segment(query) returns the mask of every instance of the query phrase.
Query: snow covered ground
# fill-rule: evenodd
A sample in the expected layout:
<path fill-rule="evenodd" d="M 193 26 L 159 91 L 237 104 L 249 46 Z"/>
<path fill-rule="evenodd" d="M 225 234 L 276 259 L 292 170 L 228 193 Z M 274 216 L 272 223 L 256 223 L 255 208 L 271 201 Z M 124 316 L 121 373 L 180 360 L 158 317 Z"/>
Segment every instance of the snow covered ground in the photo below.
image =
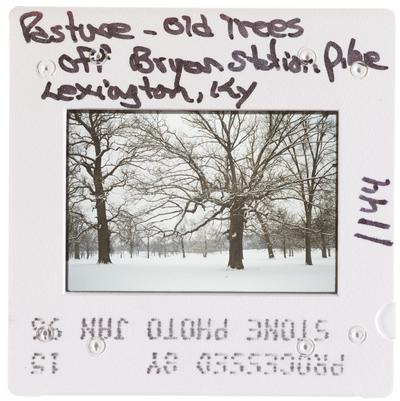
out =
<path fill-rule="evenodd" d="M 68 291 L 152 291 L 199 292 L 203 291 L 228 292 L 335 292 L 335 254 L 326 259 L 321 259 L 321 252 L 317 250 L 313 251 L 313 266 L 305 266 L 304 261 L 304 252 L 296 251 L 294 257 L 284 259 L 281 253 L 277 250 L 275 259 L 269 259 L 265 250 L 244 250 L 244 270 L 234 270 L 227 267 L 228 256 L 227 252 L 219 252 L 211 253 L 205 258 L 200 254 L 188 253 L 185 259 L 180 255 L 163 257 L 153 256 L 148 260 L 144 254 L 136 255 L 131 260 L 127 254 L 122 258 L 118 255 L 112 256 L 113 263 L 108 265 L 97 265 L 94 259 L 71 260 L 68 264 Z"/>

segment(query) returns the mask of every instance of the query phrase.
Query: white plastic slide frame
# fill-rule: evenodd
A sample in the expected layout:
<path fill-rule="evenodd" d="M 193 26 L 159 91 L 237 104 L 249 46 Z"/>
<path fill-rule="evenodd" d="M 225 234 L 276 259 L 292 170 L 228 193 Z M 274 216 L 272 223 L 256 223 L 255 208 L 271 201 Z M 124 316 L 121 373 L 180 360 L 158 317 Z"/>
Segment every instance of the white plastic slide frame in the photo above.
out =
<path fill-rule="evenodd" d="M 381 396 L 390 392 L 392 384 L 392 351 L 394 319 L 392 297 L 392 267 L 394 92 L 394 21 L 392 13 L 382 10 L 153 9 L 49 8 L 15 8 L 11 14 L 11 138 L 10 299 L 10 388 L 17 394 L 232 394 Z M 337 126 L 337 228 L 335 285 L 332 291 L 224 291 L 217 288 L 204 292 L 193 289 L 124 291 L 67 291 L 68 241 L 67 213 L 68 117 L 71 112 L 120 111 L 124 112 L 225 112 L 230 113 L 317 112 L 334 113 Z M 306 183 L 316 177 L 308 173 Z M 112 270 L 112 264 L 100 267 Z"/>

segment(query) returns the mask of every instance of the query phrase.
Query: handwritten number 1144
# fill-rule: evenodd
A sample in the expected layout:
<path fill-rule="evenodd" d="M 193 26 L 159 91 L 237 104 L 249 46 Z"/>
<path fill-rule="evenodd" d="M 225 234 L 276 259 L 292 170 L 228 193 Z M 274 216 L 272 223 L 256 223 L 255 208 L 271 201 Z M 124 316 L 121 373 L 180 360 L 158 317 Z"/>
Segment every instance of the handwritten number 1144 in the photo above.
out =
<path fill-rule="evenodd" d="M 390 180 L 379 181 L 375 179 L 365 177 L 361 180 L 370 185 L 361 188 L 362 193 L 359 197 L 362 201 L 367 202 L 367 206 L 360 208 L 361 212 L 371 215 L 375 215 L 378 211 L 379 206 L 383 206 L 387 204 L 387 200 L 376 195 L 380 188 L 386 186 L 390 186 Z M 386 230 L 390 228 L 390 224 L 379 221 L 372 218 L 363 218 L 358 219 L 358 224 L 377 228 L 381 230 Z M 392 246 L 393 242 L 389 240 L 360 233 L 357 233 L 353 235 L 358 238 L 376 243 L 387 246 Z"/>

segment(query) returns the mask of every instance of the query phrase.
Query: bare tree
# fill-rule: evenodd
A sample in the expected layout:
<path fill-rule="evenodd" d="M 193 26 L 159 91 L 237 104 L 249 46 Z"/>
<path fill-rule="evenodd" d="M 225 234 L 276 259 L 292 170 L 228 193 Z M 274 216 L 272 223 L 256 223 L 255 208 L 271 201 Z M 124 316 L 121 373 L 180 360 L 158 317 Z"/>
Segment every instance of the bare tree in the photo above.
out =
<path fill-rule="evenodd" d="M 95 230 L 93 229 L 89 229 L 81 235 L 81 242 L 83 247 L 82 251 L 84 252 L 84 256 L 88 259 L 92 256 L 92 254 L 96 251 L 97 247 L 95 235 Z"/>
<path fill-rule="evenodd" d="M 256 235 L 260 237 L 265 245 L 268 252 L 268 256 L 271 260 L 275 257 L 271 237 L 271 231 L 268 222 L 268 212 L 264 210 L 262 213 L 261 209 L 263 205 L 261 202 L 255 206 L 254 211 L 255 219 L 252 220 L 252 226 Z"/>
<path fill-rule="evenodd" d="M 131 259 L 133 256 L 135 249 L 139 244 L 140 239 L 137 226 L 137 222 L 135 221 L 133 216 L 128 212 L 124 210 L 120 212 L 118 217 L 116 220 L 116 232 L 122 245 L 127 248 Z"/>
<path fill-rule="evenodd" d="M 111 263 L 110 252 L 110 225 L 118 216 L 123 206 L 120 206 L 111 213 L 109 199 L 111 192 L 126 185 L 129 177 L 129 172 L 127 168 L 136 155 L 137 149 L 132 142 L 133 137 L 129 131 L 132 124 L 132 118 L 128 125 L 125 114 L 109 112 L 87 112 L 71 111 L 68 115 L 69 132 L 68 147 L 68 160 L 70 168 L 74 173 L 69 179 L 69 186 L 80 192 L 82 201 L 90 200 L 96 210 L 96 221 L 94 225 L 97 231 L 98 243 L 98 263 L 106 264 Z"/>
<path fill-rule="evenodd" d="M 221 222 L 225 228 L 229 243 L 229 255 L 228 266 L 234 269 L 243 269 L 243 237 L 247 219 L 247 211 L 258 201 L 281 191 L 288 185 L 284 178 L 285 172 L 279 169 L 280 159 L 291 149 L 300 143 L 304 135 L 304 126 L 310 117 L 308 113 L 261 113 L 215 112 L 213 113 L 193 113 L 183 118 L 186 131 L 177 131 L 170 128 L 168 121 L 156 114 L 148 117 L 141 125 L 142 141 L 150 152 L 154 167 L 149 171 L 154 180 L 142 181 L 142 191 L 157 201 L 157 208 L 160 212 L 153 214 L 152 223 L 166 236 L 191 234 L 212 222 Z M 186 217 L 192 214 L 198 222 L 189 229 L 182 229 Z M 174 222 L 172 229 L 166 225 L 167 221 Z"/>
<path fill-rule="evenodd" d="M 252 223 L 252 231 L 256 236 L 260 238 L 267 249 L 269 258 L 275 258 L 274 247 L 281 248 L 284 258 L 294 255 L 294 246 L 296 242 L 297 233 L 301 227 L 295 220 L 293 215 L 279 203 L 280 207 L 278 207 L 269 201 L 260 201 L 251 212 L 254 216 L 251 221 Z"/>
<path fill-rule="evenodd" d="M 88 231 L 89 227 L 80 209 L 75 205 L 73 208 L 69 209 L 68 216 L 68 243 L 70 246 L 70 250 L 73 255 L 74 259 L 80 259 L 81 251 L 81 241 L 84 234 Z"/>
<path fill-rule="evenodd" d="M 318 233 L 322 258 L 327 258 L 330 254 L 330 248 L 332 244 L 336 247 L 335 243 L 336 241 L 335 237 L 336 227 L 336 200 L 335 196 L 336 194 L 332 191 L 324 190 L 321 195 L 321 199 L 317 203 L 314 221 L 314 225 Z"/>
<path fill-rule="evenodd" d="M 301 142 L 293 143 L 292 137 L 288 136 L 284 141 L 287 143 L 290 157 L 285 159 L 285 163 L 287 170 L 291 172 L 294 184 L 292 189 L 296 198 L 302 202 L 304 210 L 303 221 L 303 227 L 305 247 L 305 263 L 312 266 L 311 243 L 312 227 L 314 203 L 317 197 L 318 191 L 335 179 L 336 171 L 336 123 L 335 118 L 332 114 L 326 113 L 321 114 L 315 114 L 309 119 L 302 122 L 302 127 L 303 133 Z"/>

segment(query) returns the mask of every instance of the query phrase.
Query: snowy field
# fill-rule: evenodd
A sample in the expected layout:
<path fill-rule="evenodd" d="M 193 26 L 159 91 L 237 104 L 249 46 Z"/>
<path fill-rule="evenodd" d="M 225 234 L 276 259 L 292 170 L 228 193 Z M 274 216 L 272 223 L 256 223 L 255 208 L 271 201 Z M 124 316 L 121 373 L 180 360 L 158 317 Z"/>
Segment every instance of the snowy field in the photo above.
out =
<path fill-rule="evenodd" d="M 218 292 L 335 292 L 335 254 L 328 258 L 322 260 L 320 250 L 313 251 L 313 266 L 304 266 L 304 252 L 295 252 L 295 256 L 285 259 L 277 250 L 275 259 L 269 259 L 265 250 L 244 250 L 244 270 L 234 270 L 227 267 L 228 252 L 219 252 L 211 253 L 205 258 L 200 254 L 188 253 L 185 259 L 180 255 L 163 257 L 153 256 L 148 260 L 144 254 L 136 255 L 131 260 L 127 254 L 122 258 L 118 255 L 114 255 L 112 264 L 106 265 L 97 265 L 94 259 L 71 260 L 68 264 L 68 291 L 146 291 L 205 292 L 209 291 Z"/>

